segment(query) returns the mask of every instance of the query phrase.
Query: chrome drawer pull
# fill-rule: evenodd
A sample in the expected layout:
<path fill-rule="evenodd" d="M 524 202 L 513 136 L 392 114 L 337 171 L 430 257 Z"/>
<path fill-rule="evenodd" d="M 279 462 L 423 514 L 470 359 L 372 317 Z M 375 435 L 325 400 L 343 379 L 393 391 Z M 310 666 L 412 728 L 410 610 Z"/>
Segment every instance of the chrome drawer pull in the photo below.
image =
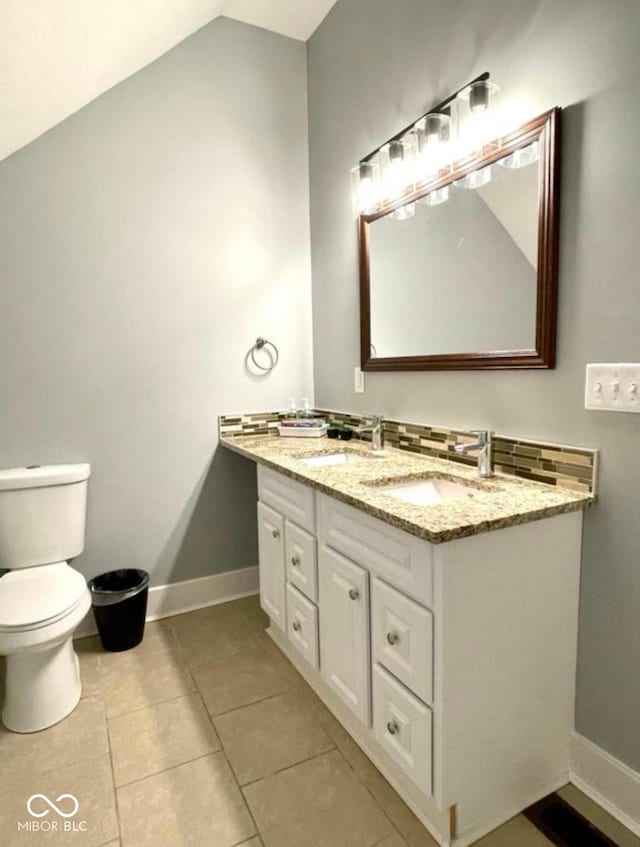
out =
<path fill-rule="evenodd" d="M 349 591 L 349 595 L 350 599 L 355 601 L 355 600 L 359 599 L 360 595 L 359 591 L 355 588 L 351 588 Z"/>
<path fill-rule="evenodd" d="M 397 644 L 400 639 L 399 633 L 394 632 L 390 632 L 386 634 L 386 639 L 391 646 Z"/>
<path fill-rule="evenodd" d="M 280 531 L 277 529 L 273 529 L 272 531 L 272 535 L 274 539 L 278 539 L 280 536 Z"/>
<path fill-rule="evenodd" d="M 391 721 L 387 723 L 387 731 L 392 735 L 396 735 L 399 731 L 399 726 L 396 721 Z"/>
<path fill-rule="evenodd" d="M 295 567 L 299 566 L 300 562 L 300 558 L 296 555 L 295 555 L 291 557 L 291 564 Z"/>
<path fill-rule="evenodd" d="M 300 624 L 297 620 L 292 622 L 292 627 L 295 632 L 299 632 L 301 628 L 301 626 Z"/>

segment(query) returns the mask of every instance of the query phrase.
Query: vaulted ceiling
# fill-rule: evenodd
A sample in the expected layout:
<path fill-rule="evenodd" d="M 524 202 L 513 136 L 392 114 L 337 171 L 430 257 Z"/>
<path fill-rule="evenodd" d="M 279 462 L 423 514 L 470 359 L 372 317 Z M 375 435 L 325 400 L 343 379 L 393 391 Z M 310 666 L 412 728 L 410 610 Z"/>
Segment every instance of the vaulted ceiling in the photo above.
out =
<path fill-rule="evenodd" d="M 116 84 L 148 64 L 214 18 L 224 15 L 301 40 L 307 40 L 337 0 L 1 0 L 0 5 L 0 160 L 22 147 Z"/>

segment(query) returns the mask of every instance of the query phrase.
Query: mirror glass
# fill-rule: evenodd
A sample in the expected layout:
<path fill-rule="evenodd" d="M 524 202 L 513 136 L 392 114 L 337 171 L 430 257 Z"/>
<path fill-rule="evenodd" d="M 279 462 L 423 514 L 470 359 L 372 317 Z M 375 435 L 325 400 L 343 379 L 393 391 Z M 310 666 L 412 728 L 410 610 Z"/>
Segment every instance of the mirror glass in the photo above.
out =
<path fill-rule="evenodd" d="M 359 215 L 361 367 L 368 371 L 533 368 L 554 368 L 556 343 L 560 161 L 560 108 L 554 108 L 505 136 L 496 139 L 466 159 L 457 161 L 395 200 L 383 200 L 371 211 Z"/>
<path fill-rule="evenodd" d="M 531 351 L 535 349 L 538 282 L 539 204 L 540 166 L 538 141 L 413 202 L 371 221 L 368 226 L 371 358 L 430 356 L 502 351 Z"/>

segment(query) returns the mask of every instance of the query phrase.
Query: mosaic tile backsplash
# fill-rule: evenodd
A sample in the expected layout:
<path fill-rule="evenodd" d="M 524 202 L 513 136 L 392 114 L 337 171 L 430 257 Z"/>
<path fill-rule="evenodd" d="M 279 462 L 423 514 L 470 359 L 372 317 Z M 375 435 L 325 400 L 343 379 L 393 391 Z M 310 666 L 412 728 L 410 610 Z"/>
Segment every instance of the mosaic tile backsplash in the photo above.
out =
<path fill-rule="evenodd" d="M 595 493 L 597 473 L 598 450 L 512 438 L 496 434 L 494 441 L 493 461 L 495 471 L 586 493 Z M 460 455 L 454 452 L 455 444 L 473 441 L 474 437 L 467 432 L 400 421 L 384 419 L 385 444 L 399 449 L 429 455 L 467 465 L 477 464 L 473 454 Z M 226 415 L 219 417 L 219 431 L 221 438 L 245 435 L 277 435 L 277 422 L 286 415 L 278 412 L 263 412 L 252 414 Z M 314 409 L 315 413 L 321 414 L 330 422 L 357 427 L 366 422 L 366 416 L 319 409 Z M 359 437 L 370 441 L 370 434 L 364 433 Z"/>

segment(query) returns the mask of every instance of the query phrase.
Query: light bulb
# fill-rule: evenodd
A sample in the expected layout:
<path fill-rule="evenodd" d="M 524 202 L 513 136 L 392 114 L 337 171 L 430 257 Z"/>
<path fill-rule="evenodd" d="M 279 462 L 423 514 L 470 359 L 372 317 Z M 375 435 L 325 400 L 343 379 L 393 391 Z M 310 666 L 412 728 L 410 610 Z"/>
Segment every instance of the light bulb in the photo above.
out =
<path fill-rule="evenodd" d="M 351 169 L 352 191 L 353 211 L 355 215 L 364 214 L 374 211 L 379 202 L 379 184 L 378 175 L 379 169 L 376 161 L 366 161 Z"/>

